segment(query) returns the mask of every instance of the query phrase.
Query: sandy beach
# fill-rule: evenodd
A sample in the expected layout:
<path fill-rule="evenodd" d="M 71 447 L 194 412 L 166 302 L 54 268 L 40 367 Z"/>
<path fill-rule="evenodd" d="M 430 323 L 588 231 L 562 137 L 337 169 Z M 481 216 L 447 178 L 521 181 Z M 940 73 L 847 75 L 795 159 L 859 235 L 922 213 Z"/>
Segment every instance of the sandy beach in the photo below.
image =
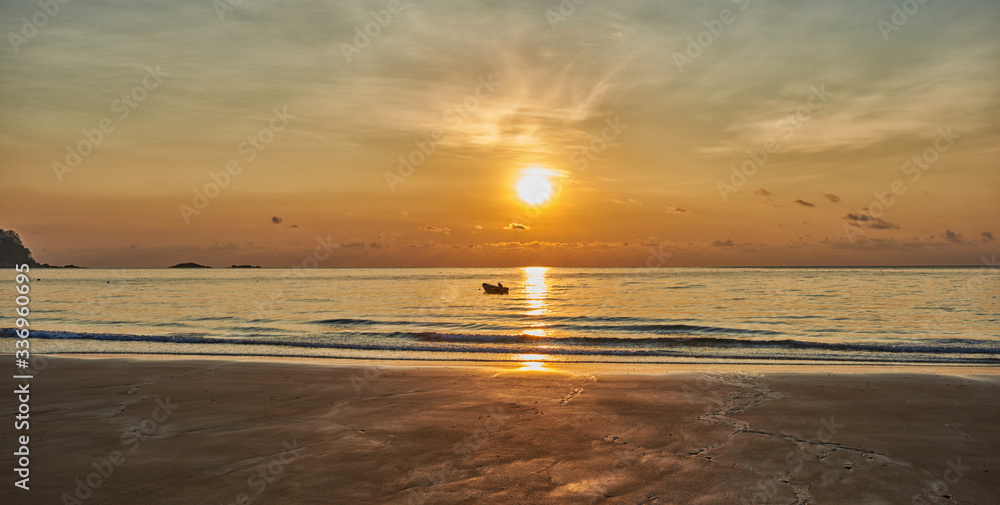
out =
<path fill-rule="evenodd" d="M 998 476 L 1000 379 L 993 368 L 726 367 L 480 364 L 329 361 L 266 362 L 246 360 L 52 357 L 31 383 L 31 490 L 3 486 L 3 503 L 200 504 L 460 503 L 785 504 L 991 504 L 1000 494 Z M 15 447 L 10 423 L 5 423 L 3 447 Z M 17 407 L 4 405 L 4 417 L 11 420 Z"/>

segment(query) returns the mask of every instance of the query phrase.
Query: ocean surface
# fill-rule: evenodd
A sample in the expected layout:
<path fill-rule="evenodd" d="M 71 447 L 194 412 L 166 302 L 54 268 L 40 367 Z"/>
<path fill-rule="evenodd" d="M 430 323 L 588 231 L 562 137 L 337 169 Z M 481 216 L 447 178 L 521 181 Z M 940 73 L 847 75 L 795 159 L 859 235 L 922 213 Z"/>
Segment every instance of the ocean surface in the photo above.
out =
<path fill-rule="evenodd" d="M 43 269 L 31 271 L 31 348 L 34 353 L 134 353 L 337 357 L 385 359 L 663 363 L 909 363 L 1000 365 L 1000 268 L 556 268 L 534 267 L 485 269 Z M 509 295 L 486 295 L 480 287 L 482 281 L 510 286 Z M 3 336 L 12 337 L 13 318 L 5 318 Z"/>

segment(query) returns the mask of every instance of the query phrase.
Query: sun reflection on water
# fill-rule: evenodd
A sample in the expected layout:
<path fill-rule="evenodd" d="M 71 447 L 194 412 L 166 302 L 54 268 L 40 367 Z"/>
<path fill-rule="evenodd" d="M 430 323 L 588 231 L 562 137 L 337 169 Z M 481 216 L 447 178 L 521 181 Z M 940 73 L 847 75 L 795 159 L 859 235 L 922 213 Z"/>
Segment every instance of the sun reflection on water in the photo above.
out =
<path fill-rule="evenodd" d="M 545 322 L 534 319 L 544 315 L 548 312 L 546 301 L 548 294 L 548 287 L 546 276 L 548 267 L 526 267 L 522 269 L 524 277 L 525 311 L 522 315 L 526 316 L 528 328 L 521 331 L 523 335 L 542 338 L 548 336 Z M 519 354 L 514 357 L 522 366 L 519 370 L 529 371 L 527 370 L 540 371 L 546 370 L 544 361 L 549 357 L 542 354 Z M 541 349 L 549 346 L 542 346 Z"/>
<path fill-rule="evenodd" d="M 545 360 L 548 356 L 540 354 L 519 354 L 514 357 L 522 366 L 517 370 L 522 371 L 547 371 Z"/>
<path fill-rule="evenodd" d="M 524 279 L 524 290 L 526 298 L 526 305 L 529 310 L 523 314 L 529 316 L 535 316 L 547 314 L 546 302 L 548 287 L 546 280 L 546 274 L 549 267 L 523 267 Z"/>

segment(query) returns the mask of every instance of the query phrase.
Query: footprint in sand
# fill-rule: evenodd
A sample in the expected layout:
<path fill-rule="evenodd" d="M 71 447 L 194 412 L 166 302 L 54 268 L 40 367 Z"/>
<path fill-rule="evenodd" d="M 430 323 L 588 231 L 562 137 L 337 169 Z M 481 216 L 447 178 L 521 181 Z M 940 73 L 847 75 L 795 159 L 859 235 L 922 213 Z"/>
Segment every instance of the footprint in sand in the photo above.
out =
<path fill-rule="evenodd" d="M 585 389 L 581 387 L 575 387 L 571 392 L 561 399 L 559 403 L 563 405 L 567 404 L 570 401 L 581 394 Z"/>

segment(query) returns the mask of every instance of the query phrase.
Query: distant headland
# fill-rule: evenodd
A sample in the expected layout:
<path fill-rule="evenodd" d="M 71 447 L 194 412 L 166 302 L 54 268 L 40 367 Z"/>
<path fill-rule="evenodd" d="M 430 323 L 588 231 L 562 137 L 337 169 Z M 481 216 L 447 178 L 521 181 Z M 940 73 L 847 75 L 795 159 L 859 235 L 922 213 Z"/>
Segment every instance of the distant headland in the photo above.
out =
<path fill-rule="evenodd" d="M 40 268 L 82 268 L 75 265 L 58 266 L 45 263 L 39 263 L 33 258 L 31 252 L 22 242 L 19 236 L 15 231 L 0 229 L 0 268 L 11 268 L 17 265 L 27 264 L 29 267 Z"/>
<path fill-rule="evenodd" d="M 12 268 L 18 265 L 25 264 L 32 268 L 86 268 L 70 264 L 64 266 L 52 265 L 36 261 L 28 248 L 22 241 L 18 233 L 13 230 L 0 229 L 0 268 Z M 211 268 L 213 267 L 193 262 L 183 262 L 167 268 Z M 259 265 L 243 264 L 239 265 L 234 264 L 227 268 L 240 269 L 263 268 Z"/>

